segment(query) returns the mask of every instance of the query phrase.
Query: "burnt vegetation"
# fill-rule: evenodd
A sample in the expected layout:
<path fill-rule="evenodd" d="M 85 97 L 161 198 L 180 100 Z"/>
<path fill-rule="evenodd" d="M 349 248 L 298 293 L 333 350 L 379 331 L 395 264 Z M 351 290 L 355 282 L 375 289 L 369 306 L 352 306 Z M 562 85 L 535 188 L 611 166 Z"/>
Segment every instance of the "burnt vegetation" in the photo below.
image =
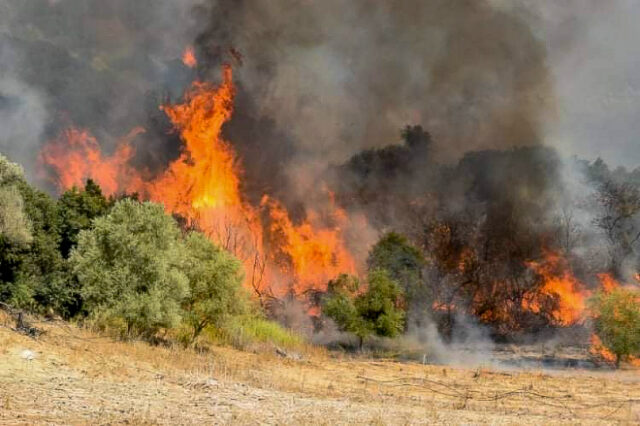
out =
<path fill-rule="evenodd" d="M 401 240 L 397 234 L 388 234 L 373 248 L 371 256 L 384 251 L 391 268 L 404 268 L 405 276 L 394 276 L 403 287 L 407 300 L 409 324 L 421 325 L 426 319 L 435 321 L 443 335 L 450 336 L 461 313 L 491 328 L 494 337 L 511 339 L 520 334 L 528 334 L 564 325 L 556 313 L 561 309 L 561 295 L 542 291 L 547 276 L 531 266 L 531 262 L 547 262 L 550 257 L 559 259 L 549 264 L 549 275 L 561 277 L 567 270 L 595 290 L 597 273 L 609 273 L 618 280 L 634 282 L 638 267 L 640 205 L 638 171 L 628 171 L 622 168 L 611 171 L 601 159 L 591 162 L 574 158 L 563 161 L 552 148 L 540 146 L 468 152 L 456 164 L 442 164 L 434 160 L 432 137 L 420 125 L 403 129 L 401 144 L 361 152 L 342 165 L 334 167 L 331 172 L 340 202 L 348 209 L 363 209 L 377 229 L 393 230 L 407 236 Z M 395 241 L 397 246 L 408 245 L 412 253 L 421 253 L 419 263 L 386 248 Z M 582 186 L 582 193 L 563 179 L 569 169 Z"/>

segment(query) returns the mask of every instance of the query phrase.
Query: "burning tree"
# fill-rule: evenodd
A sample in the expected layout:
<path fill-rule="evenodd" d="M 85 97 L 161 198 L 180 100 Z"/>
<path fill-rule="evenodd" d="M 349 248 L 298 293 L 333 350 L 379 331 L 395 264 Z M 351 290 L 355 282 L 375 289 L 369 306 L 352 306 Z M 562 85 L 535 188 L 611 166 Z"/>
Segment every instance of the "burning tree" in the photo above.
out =
<path fill-rule="evenodd" d="M 640 292 L 634 289 L 616 288 L 609 292 L 600 291 L 590 300 L 589 304 L 594 316 L 595 328 L 596 333 L 604 346 L 613 354 L 616 367 L 620 365 L 622 359 L 640 355 Z"/>

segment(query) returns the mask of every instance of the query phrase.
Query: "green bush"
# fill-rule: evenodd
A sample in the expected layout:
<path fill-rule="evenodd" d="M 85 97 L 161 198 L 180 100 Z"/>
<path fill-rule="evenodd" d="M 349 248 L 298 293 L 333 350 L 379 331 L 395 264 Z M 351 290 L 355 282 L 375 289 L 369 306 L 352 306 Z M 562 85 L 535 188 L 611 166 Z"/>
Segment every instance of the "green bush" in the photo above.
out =
<path fill-rule="evenodd" d="M 293 349 L 302 347 L 305 343 L 304 339 L 292 331 L 285 328 L 275 322 L 253 315 L 242 315 L 240 316 L 230 317 L 219 327 L 208 327 L 208 337 L 215 342 L 230 345 L 239 349 L 244 349 L 256 344 L 271 344 L 282 348 Z"/>
<path fill-rule="evenodd" d="M 150 338 L 163 328 L 170 328 L 179 324 L 181 317 L 181 303 L 189 294 L 188 277 L 184 272 L 185 252 L 179 229 L 173 219 L 165 214 L 162 206 L 151 203 L 141 203 L 128 199 L 117 202 L 108 215 L 95 219 L 92 229 L 80 231 L 77 247 L 72 250 L 69 261 L 82 287 L 81 291 L 85 306 L 95 319 L 104 324 L 122 321 L 125 325 L 123 332 L 126 336 L 141 336 Z"/>
<path fill-rule="evenodd" d="M 202 234 L 193 232 L 188 235 L 185 242 L 186 248 L 186 257 L 184 270 L 189 282 L 190 292 L 183 304 L 185 312 L 184 320 L 191 330 L 191 335 L 187 342 L 192 344 L 205 327 L 212 325 L 219 326 L 228 316 L 241 314 L 245 311 L 248 301 L 248 296 L 242 287 L 243 276 L 240 262 L 229 253 L 218 247 Z"/>
<path fill-rule="evenodd" d="M 605 347 L 616 356 L 616 366 L 620 365 L 621 360 L 630 356 L 640 355 L 640 291 L 618 288 L 608 293 L 600 291 L 590 300 L 590 308 L 594 316 L 595 331 Z"/>
<path fill-rule="evenodd" d="M 431 295 L 422 278 L 422 270 L 425 265 L 425 257 L 421 250 L 411 244 L 405 236 L 394 232 L 389 232 L 378 241 L 370 251 L 367 261 L 369 270 L 383 269 L 389 272 L 390 278 L 397 282 L 403 291 L 408 304 L 422 307 L 430 305 Z"/>
<path fill-rule="evenodd" d="M 403 331 L 405 314 L 401 306 L 402 298 L 402 291 L 396 282 L 390 278 L 388 271 L 381 269 L 370 272 L 366 291 L 360 293 L 360 284 L 357 278 L 346 275 L 341 276 L 328 284 L 328 293 L 323 303 L 323 313 L 335 321 L 341 330 L 355 334 L 359 338 L 361 349 L 365 338 L 372 334 L 388 337 L 395 337 Z"/>
<path fill-rule="evenodd" d="M 75 187 L 64 192 L 60 197 L 58 201 L 58 212 L 60 228 L 60 250 L 62 255 L 67 258 L 71 250 L 77 244 L 79 232 L 90 228 L 93 219 L 107 214 L 112 204 L 102 193 L 101 188 L 93 181 L 89 179 L 86 183 L 85 187 L 81 190 Z"/>
<path fill-rule="evenodd" d="M 74 291 L 67 286 L 67 273 L 64 261 L 58 249 L 60 239 L 56 203 L 50 196 L 31 187 L 25 180 L 20 167 L 0 157 L 0 228 L 0 300 L 18 307 L 40 312 L 54 311 L 67 316 L 70 304 L 74 301 Z"/>

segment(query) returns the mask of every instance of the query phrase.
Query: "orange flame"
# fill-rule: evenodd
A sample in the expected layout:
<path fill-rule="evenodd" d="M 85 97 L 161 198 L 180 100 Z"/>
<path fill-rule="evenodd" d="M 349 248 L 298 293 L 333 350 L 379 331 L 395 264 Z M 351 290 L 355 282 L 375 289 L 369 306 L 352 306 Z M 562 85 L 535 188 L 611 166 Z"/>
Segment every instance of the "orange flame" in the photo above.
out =
<path fill-rule="evenodd" d="M 546 251 L 544 260 L 540 262 L 528 262 L 527 266 L 542 277 L 544 284 L 537 294 L 528 294 L 523 300 L 523 307 L 533 312 L 540 312 L 542 308 L 537 298 L 539 294 L 553 297 L 557 299 L 557 307 L 552 313 L 552 317 L 557 324 L 567 326 L 575 324 L 583 320 L 586 300 L 591 294 L 578 279 L 573 275 L 566 259 L 557 253 Z"/>
<path fill-rule="evenodd" d="M 57 182 L 60 189 L 82 184 L 86 178 L 94 178 L 108 195 L 120 192 L 137 192 L 145 198 L 164 204 L 167 211 L 178 214 L 242 260 L 247 272 L 246 283 L 260 294 L 266 290 L 277 297 L 292 288 L 298 295 L 310 289 L 323 289 L 329 279 L 341 273 L 353 273 L 356 269 L 354 259 L 346 247 L 341 227 L 350 225 L 347 213 L 336 207 L 329 193 L 330 220 L 335 226 L 325 226 L 319 215 L 310 209 L 306 213 L 306 220 L 295 225 L 283 205 L 265 195 L 261 207 L 268 213 L 264 224 L 256 209 L 244 200 L 241 191 L 242 169 L 230 144 L 221 137 L 222 125 L 232 117 L 235 91 L 232 81 L 232 69 L 226 65 L 223 70 L 223 82 L 217 86 L 209 83 L 195 82 L 187 93 L 183 104 L 161 106 L 184 142 L 182 154 L 169 165 L 163 174 L 151 181 L 146 181 L 128 164 L 134 152 L 129 143 L 134 134 L 123 142 L 112 157 L 104 157 L 95 138 L 85 132 L 70 130 L 45 146 L 41 157 L 57 174 Z M 269 229 L 270 240 L 266 242 L 262 232 Z M 270 254 L 266 254 L 266 246 L 270 247 Z"/>
<path fill-rule="evenodd" d="M 590 342 L 589 353 L 593 356 L 595 356 L 612 363 L 616 361 L 616 356 L 609 350 L 604 346 L 600 338 L 596 334 L 592 334 L 590 338 Z"/>
<path fill-rule="evenodd" d="M 619 287 L 620 287 L 620 283 L 616 280 L 615 280 L 611 274 L 607 273 L 602 273 L 597 275 L 603 290 L 608 293 Z"/>
<path fill-rule="evenodd" d="M 195 68 L 197 65 L 197 61 L 194 48 L 192 46 L 188 46 L 183 53 L 182 57 L 182 61 L 184 65 L 190 68 Z"/>
<path fill-rule="evenodd" d="M 280 263 L 282 272 L 294 278 L 293 288 L 296 293 L 311 289 L 322 289 L 328 280 L 342 273 L 354 273 L 356 269 L 355 262 L 351 255 L 346 249 L 339 228 L 314 227 L 311 223 L 317 221 L 317 214 L 313 211 L 309 211 L 307 220 L 298 225 L 292 223 L 288 213 L 281 204 L 275 200 L 265 196 L 262 201 L 262 206 L 268 209 L 270 217 L 270 232 L 274 235 L 279 236 L 282 242 L 279 249 L 286 257 L 288 261 Z M 340 209 L 336 209 L 332 215 L 337 222 L 345 219 L 344 212 Z"/>
<path fill-rule="evenodd" d="M 225 67 L 223 75 L 223 83 L 218 87 L 205 83 L 195 83 L 185 96 L 185 104 L 160 107 L 167 115 L 176 129 L 180 131 L 184 146 L 181 156 L 171 164 L 163 176 L 152 185 L 152 198 L 165 204 L 170 211 L 181 214 L 190 219 L 195 219 L 202 210 L 242 206 L 239 186 L 238 169 L 236 165 L 235 155 L 229 144 L 220 137 L 222 125 L 230 119 L 233 111 L 234 88 L 231 79 L 232 75 L 230 67 Z"/>
<path fill-rule="evenodd" d="M 124 187 L 133 192 L 139 191 L 144 185 L 139 175 L 128 163 L 135 153 L 134 149 L 130 146 L 130 141 L 145 130 L 141 128 L 136 128 L 120 141 L 116 150 L 111 156 L 104 157 L 97 141 L 88 131 L 70 128 L 62 132 L 57 139 L 46 144 L 40 153 L 39 161 L 51 167 L 58 177 L 53 181 L 60 190 L 82 186 L 88 177 L 93 178 L 102 188 L 107 195 L 113 194 Z"/>

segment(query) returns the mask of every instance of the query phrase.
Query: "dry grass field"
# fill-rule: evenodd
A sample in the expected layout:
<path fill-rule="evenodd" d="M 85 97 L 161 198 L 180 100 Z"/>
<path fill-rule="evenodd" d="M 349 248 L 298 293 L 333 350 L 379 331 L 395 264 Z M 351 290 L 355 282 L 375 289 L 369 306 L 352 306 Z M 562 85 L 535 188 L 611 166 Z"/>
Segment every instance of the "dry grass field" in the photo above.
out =
<path fill-rule="evenodd" d="M 206 353 L 150 346 L 139 342 L 128 343 L 118 342 L 62 322 L 38 323 L 45 333 L 36 340 L 11 330 L 13 322 L 0 316 L 0 424 L 346 424 L 635 424 L 640 422 L 640 374 L 632 369 L 616 372 L 576 371 L 549 372 L 535 371 L 500 371 L 480 368 L 448 367 L 348 358 L 310 349 L 299 359 L 283 358 L 268 348 L 255 353 L 217 347 Z M 25 349 L 33 352 L 33 360 L 26 359 Z"/>

